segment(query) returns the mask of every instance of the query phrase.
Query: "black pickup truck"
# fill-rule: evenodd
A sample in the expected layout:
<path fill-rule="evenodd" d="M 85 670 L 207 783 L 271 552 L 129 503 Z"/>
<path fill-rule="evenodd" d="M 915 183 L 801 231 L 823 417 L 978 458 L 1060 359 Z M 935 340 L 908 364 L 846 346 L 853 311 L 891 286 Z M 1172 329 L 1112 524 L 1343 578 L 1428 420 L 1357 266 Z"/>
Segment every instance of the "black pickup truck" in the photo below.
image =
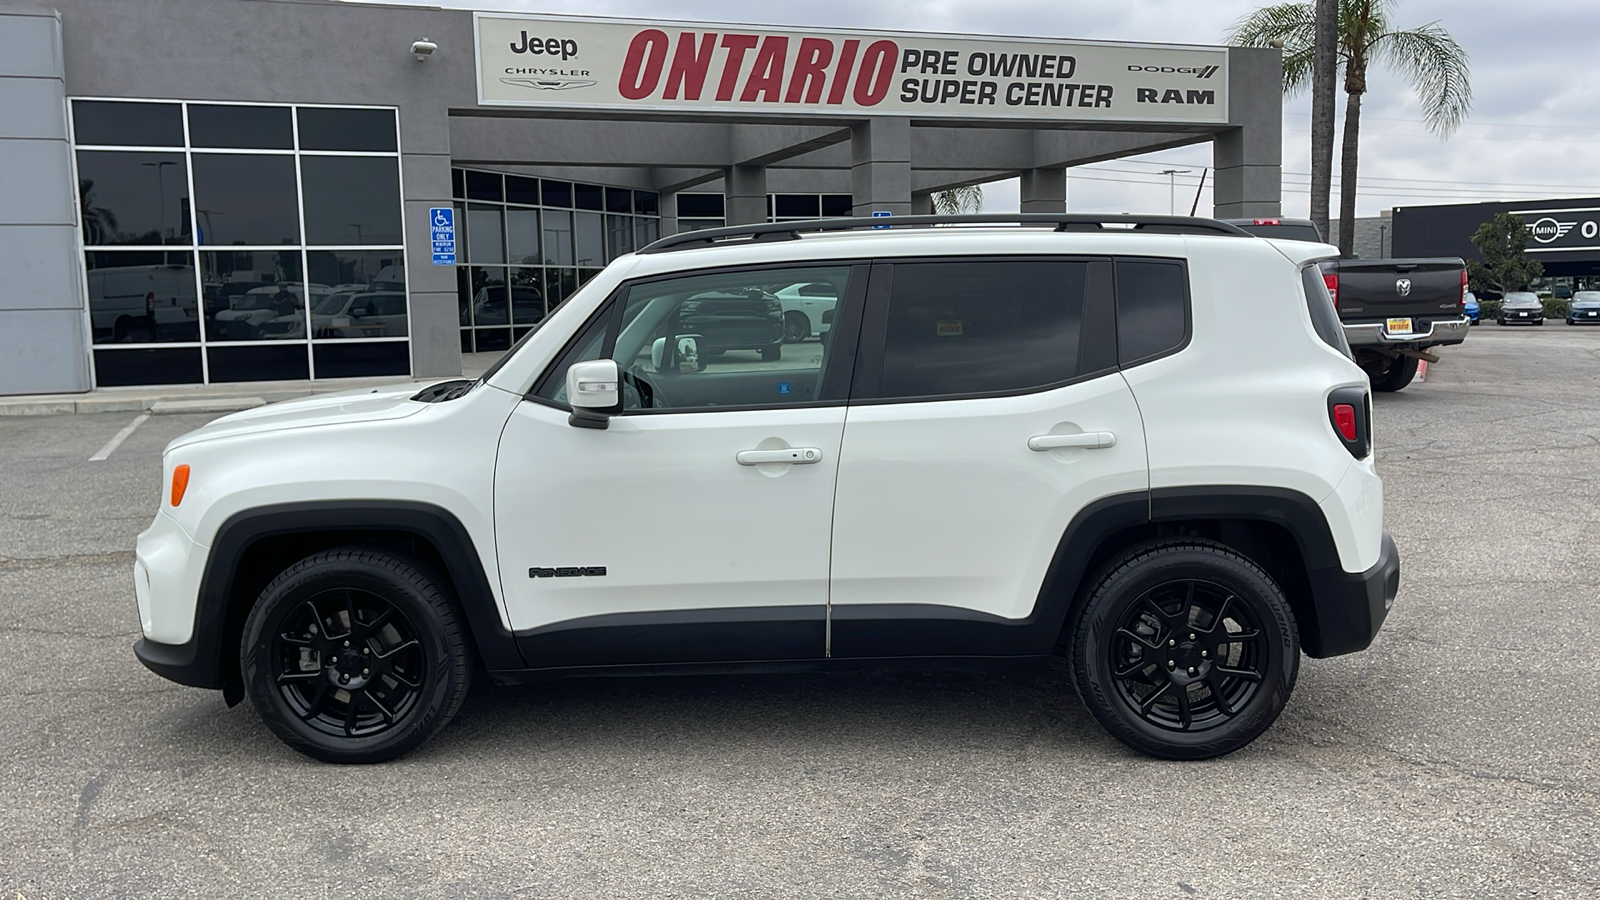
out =
<path fill-rule="evenodd" d="M 1375 391 L 1399 391 L 1416 376 L 1419 360 L 1438 361 L 1428 348 L 1463 343 L 1471 324 L 1464 313 L 1467 282 L 1465 263 L 1461 258 L 1419 258 L 1411 259 L 1337 259 L 1320 264 L 1356 362 L 1367 372 Z M 1320 242 L 1320 234 L 1310 220 L 1273 218 L 1223 220 L 1263 237 Z"/>

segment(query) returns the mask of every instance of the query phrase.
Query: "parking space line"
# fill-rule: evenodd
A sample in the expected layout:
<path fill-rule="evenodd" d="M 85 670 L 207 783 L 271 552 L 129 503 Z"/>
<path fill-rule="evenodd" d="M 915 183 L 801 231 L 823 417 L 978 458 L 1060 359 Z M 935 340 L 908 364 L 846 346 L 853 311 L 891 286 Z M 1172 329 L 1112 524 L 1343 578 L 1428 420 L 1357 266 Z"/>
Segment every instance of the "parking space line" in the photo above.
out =
<path fill-rule="evenodd" d="M 149 411 L 142 413 L 110 439 L 102 448 L 89 458 L 89 461 L 104 461 L 137 429 L 150 417 Z"/>

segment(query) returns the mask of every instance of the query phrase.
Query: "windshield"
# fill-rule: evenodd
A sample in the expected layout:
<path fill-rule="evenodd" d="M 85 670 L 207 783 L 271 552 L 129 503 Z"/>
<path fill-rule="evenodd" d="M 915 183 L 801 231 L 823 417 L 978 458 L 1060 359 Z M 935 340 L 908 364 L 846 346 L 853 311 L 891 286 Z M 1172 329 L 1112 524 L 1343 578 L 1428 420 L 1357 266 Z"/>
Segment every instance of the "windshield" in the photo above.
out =
<path fill-rule="evenodd" d="M 1574 294 L 1573 301 L 1574 305 L 1582 304 L 1586 305 L 1600 303 L 1600 292 L 1581 291 Z"/>
<path fill-rule="evenodd" d="M 1536 294 L 1524 292 L 1515 292 L 1505 295 L 1503 306 L 1536 306 L 1541 305 L 1541 302 Z"/>

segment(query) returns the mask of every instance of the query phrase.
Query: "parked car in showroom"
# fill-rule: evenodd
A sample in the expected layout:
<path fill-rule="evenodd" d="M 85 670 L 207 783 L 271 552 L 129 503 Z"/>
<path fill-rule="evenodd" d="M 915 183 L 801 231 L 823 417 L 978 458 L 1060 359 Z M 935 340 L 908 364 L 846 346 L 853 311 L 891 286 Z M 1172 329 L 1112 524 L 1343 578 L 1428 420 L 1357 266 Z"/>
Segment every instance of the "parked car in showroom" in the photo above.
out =
<path fill-rule="evenodd" d="M 1468 290 L 1463 296 L 1463 310 L 1471 325 L 1475 326 L 1480 324 L 1481 307 L 1474 293 Z"/>
<path fill-rule="evenodd" d="M 1600 291 L 1578 291 L 1573 295 L 1566 317 L 1566 325 L 1589 324 L 1600 324 Z"/>
<path fill-rule="evenodd" d="M 1533 292 L 1508 292 L 1502 300 L 1500 311 L 1497 318 L 1497 323 L 1502 326 L 1514 323 L 1523 324 L 1542 325 L 1544 320 L 1544 309 L 1542 300 Z"/>

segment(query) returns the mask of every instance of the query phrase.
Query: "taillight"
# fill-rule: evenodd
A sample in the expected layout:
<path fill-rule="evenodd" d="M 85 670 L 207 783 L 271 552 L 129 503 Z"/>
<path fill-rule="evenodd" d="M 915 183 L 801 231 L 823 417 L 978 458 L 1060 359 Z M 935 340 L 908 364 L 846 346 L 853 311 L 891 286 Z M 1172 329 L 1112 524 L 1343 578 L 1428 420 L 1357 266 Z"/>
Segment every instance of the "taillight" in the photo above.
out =
<path fill-rule="evenodd" d="M 1259 226 L 1267 225 L 1268 226 L 1276 226 L 1281 225 L 1281 219 L 1273 218 L 1255 218 L 1253 224 Z"/>
<path fill-rule="evenodd" d="M 1466 295 L 1468 291 L 1468 273 L 1464 268 L 1461 273 L 1460 286 L 1460 293 L 1459 302 L 1464 309 L 1466 305 Z"/>
<path fill-rule="evenodd" d="M 1334 307 L 1337 309 L 1338 305 L 1338 287 L 1339 281 L 1338 274 L 1323 272 L 1323 280 L 1333 302 Z"/>
<path fill-rule="evenodd" d="M 155 307 L 155 296 L 153 292 L 148 292 L 145 299 L 145 305 L 147 316 L 154 317 Z"/>
<path fill-rule="evenodd" d="M 1337 436 L 1352 456 L 1358 459 L 1366 458 L 1371 452 L 1371 436 L 1370 431 L 1371 413 L 1370 400 L 1366 390 L 1359 387 L 1346 387 L 1334 390 L 1328 397 L 1328 410 L 1331 424 Z"/>
<path fill-rule="evenodd" d="M 1337 429 L 1345 441 L 1356 441 L 1358 436 L 1355 406 L 1349 404 L 1335 404 L 1334 409 L 1334 418 Z"/>

